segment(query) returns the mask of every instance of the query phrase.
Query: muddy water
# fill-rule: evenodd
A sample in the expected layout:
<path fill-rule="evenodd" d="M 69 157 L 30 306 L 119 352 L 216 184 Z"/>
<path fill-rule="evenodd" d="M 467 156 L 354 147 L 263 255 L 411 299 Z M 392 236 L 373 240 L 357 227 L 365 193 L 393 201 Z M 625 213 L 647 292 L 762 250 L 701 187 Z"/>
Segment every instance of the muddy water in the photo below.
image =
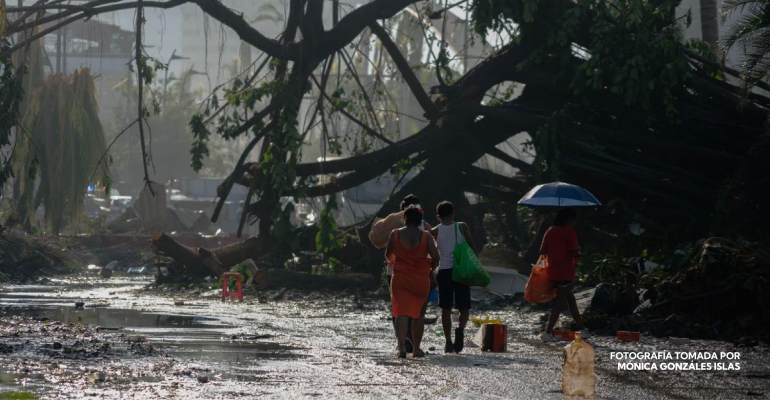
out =
<path fill-rule="evenodd" d="M 183 306 L 174 306 L 174 298 L 137 293 L 149 280 L 116 278 L 108 281 L 83 279 L 53 281 L 51 286 L 11 286 L 0 289 L 0 311 L 2 343 L 14 349 L 10 354 L 0 354 L 0 399 L 9 395 L 48 398 L 167 398 L 171 399 L 276 397 L 285 398 L 467 398 L 562 399 L 560 382 L 561 344 L 545 344 L 536 339 L 538 314 L 508 308 L 489 313 L 509 324 L 509 352 L 489 355 L 471 347 L 461 354 L 432 353 L 424 360 L 397 360 L 386 301 L 314 294 L 290 295 L 281 300 L 261 303 L 247 296 L 245 303 L 221 303 L 217 297 L 189 296 Z M 597 398 L 620 399 L 670 398 L 675 399 L 723 398 L 728 399 L 770 397 L 770 355 L 765 348 L 741 349 L 746 367 L 739 373 L 711 373 L 693 372 L 661 373 L 618 371 L 609 360 L 609 351 L 636 349 L 670 349 L 665 341 L 648 337 L 635 344 L 621 344 L 609 336 L 590 339 L 597 351 Z M 439 325 L 427 325 L 424 348 L 444 348 Z M 731 345 L 715 342 L 698 342 L 675 350 L 729 349 Z M 127 336 L 144 335 L 146 342 L 128 343 Z M 428 316 L 436 317 L 437 309 L 431 308 Z M 76 308 L 74 303 L 83 301 L 83 309 Z M 470 327 L 465 336 L 474 334 Z"/>

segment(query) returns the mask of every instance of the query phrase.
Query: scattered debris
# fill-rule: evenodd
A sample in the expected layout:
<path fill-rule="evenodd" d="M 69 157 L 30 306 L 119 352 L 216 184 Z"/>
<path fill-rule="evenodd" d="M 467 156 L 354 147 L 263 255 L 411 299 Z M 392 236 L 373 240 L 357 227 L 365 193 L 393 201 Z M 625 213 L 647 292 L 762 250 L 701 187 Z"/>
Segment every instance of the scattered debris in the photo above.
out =
<path fill-rule="evenodd" d="M 109 268 L 105 267 L 101 269 L 99 273 L 99 276 L 105 279 L 110 279 L 113 273 L 113 270 Z"/>
<path fill-rule="evenodd" d="M 145 267 L 140 267 L 142 268 L 133 267 L 135 268 L 131 268 L 128 270 L 128 274 L 137 275 L 141 275 L 146 274 L 150 271 Z"/>
<path fill-rule="evenodd" d="M 693 254 L 691 265 L 676 272 L 659 269 L 641 278 L 640 283 L 645 290 L 644 298 L 649 300 L 648 305 L 640 308 L 639 313 L 646 322 L 644 328 L 662 335 L 728 339 L 749 342 L 754 338 L 770 342 L 770 320 L 766 317 L 770 310 L 770 265 L 766 265 L 757 255 L 762 246 L 720 238 L 711 238 L 703 241 Z"/>
<path fill-rule="evenodd" d="M 147 340 L 146 336 L 140 335 L 128 335 L 126 338 L 128 342 L 146 342 Z"/>
<path fill-rule="evenodd" d="M 617 338 L 621 341 L 629 342 L 634 341 L 639 341 L 641 335 L 640 332 L 621 331 L 617 331 Z"/>
<path fill-rule="evenodd" d="M 690 344 L 690 339 L 686 338 L 683 338 L 669 337 L 668 340 L 669 344 L 682 345 Z"/>
<path fill-rule="evenodd" d="M 81 271 L 86 265 L 67 249 L 54 242 L 50 242 L 38 237 L 28 235 L 17 229 L 11 229 L 0 232 L 0 280 L 25 282 L 47 272 L 56 274 Z"/>
<path fill-rule="evenodd" d="M 590 310 L 597 311 L 612 316 L 623 316 L 632 314 L 640 304 L 639 296 L 633 287 L 616 284 L 602 283 L 597 286 L 590 303 Z"/>

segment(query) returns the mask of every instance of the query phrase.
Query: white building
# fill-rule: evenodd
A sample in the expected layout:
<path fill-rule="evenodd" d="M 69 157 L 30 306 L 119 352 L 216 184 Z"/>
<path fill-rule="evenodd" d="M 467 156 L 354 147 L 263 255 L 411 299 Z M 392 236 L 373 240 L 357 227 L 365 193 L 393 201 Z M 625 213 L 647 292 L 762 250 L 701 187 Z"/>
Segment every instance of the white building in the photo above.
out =
<path fill-rule="evenodd" d="M 686 15 L 689 12 L 691 16 L 691 24 L 684 28 L 684 34 L 685 40 L 694 39 L 703 39 L 701 20 L 701 0 L 682 0 L 677 10 L 677 17 L 684 21 Z M 725 19 L 722 14 L 721 10 L 723 5 L 723 0 L 716 0 L 717 14 L 718 33 L 720 41 L 725 39 L 728 34 L 729 28 L 740 18 L 740 14 L 732 15 Z M 742 61 L 742 52 L 738 49 L 734 48 L 727 54 L 726 66 L 737 69 L 739 68 Z M 717 56 L 722 55 L 717 51 Z"/>

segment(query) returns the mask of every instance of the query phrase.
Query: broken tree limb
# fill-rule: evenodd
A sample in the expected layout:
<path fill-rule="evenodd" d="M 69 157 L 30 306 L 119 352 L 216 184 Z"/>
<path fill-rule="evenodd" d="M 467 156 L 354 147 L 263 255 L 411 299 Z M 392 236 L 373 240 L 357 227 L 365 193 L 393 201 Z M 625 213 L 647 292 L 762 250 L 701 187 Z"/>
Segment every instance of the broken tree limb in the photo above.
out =
<path fill-rule="evenodd" d="M 263 254 L 262 240 L 255 238 L 251 238 L 244 241 L 221 247 L 216 249 L 194 248 L 182 245 L 173 238 L 165 233 L 158 231 L 153 236 L 151 240 L 151 250 L 156 254 L 172 258 L 178 263 L 187 267 L 189 274 L 199 276 L 211 274 L 220 276 L 232 267 L 248 259 L 256 259 Z"/>
<path fill-rule="evenodd" d="M 379 23 L 375 22 L 369 25 L 374 34 L 378 37 L 393 61 L 418 102 L 425 112 L 425 116 L 431 121 L 435 121 L 438 117 L 438 110 L 414 73 L 408 62 L 392 39 L 382 26 Z"/>

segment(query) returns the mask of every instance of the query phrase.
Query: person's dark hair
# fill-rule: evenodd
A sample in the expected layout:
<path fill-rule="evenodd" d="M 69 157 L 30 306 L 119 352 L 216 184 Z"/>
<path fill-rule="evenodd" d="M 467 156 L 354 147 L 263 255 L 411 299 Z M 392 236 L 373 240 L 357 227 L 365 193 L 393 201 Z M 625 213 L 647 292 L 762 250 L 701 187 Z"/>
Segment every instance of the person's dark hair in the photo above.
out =
<path fill-rule="evenodd" d="M 454 207 L 452 203 L 448 201 L 441 201 L 437 206 L 436 211 L 439 216 L 439 217 L 444 218 L 450 216 L 454 211 Z"/>
<path fill-rule="evenodd" d="M 410 207 L 405 210 L 404 215 L 405 222 L 406 226 L 419 227 L 422 223 L 423 216 L 421 210 L 415 207 Z"/>
<path fill-rule="evenodd" d="M 419 205 L 421 204 L 420 199 L 416 196 L 412 194 L 408 194 L 410 195 L 405 196 L 400 204 L 400 207 L 402 211 L 404 210 L 411 205 Z"/>
<path fill-rule="evenodd" d="M 558 211 L 556 216 L 553 221 L 553 226 L 564 226 L 571 220 L 577 218 L 577 213 L 575 209 L 571 208 L 563 208 Z"/>

